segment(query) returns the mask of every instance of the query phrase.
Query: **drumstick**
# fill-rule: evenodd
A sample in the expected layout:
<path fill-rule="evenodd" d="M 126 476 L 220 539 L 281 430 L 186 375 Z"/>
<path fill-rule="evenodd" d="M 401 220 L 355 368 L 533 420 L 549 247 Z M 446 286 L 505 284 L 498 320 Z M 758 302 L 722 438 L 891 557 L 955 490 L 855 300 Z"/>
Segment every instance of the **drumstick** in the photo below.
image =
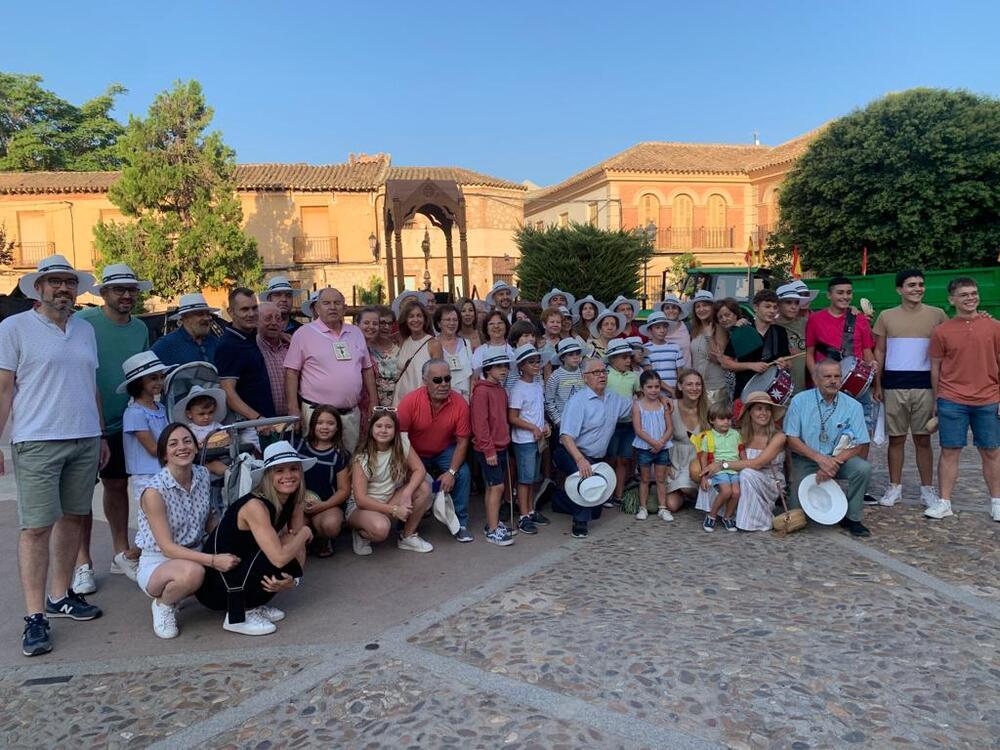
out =
<path fill-rule="evenodd" d="M 806 352 L 801 352 L 796 354 L 781 358 L 779 359 L 783 359 L 786 361 L 800 357 L 806 355 Z M 772 361 L 774 362 L 767 363 L 769 367 L 772 366 L 778 365 L 778 361 Z"/>

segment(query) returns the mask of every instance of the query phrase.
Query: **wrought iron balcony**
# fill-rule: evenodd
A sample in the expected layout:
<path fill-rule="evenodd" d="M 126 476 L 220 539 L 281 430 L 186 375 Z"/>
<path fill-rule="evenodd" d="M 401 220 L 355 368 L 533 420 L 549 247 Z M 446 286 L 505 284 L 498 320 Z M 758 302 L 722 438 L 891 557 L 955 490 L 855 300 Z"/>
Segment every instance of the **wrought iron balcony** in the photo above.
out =
<path fill-rule="evenodd" d="M 14 245 L 14 266 L 17 268 L 36 268 L 39 261 L 56 253 L 54 242 L 21 242 Z"/>
<path fill-rule="evenodd" d="M 304 236 L 293 238 L 293 259 L 295 263 L 335 263 L 339 262 L 338 238 L 334 236 Z"/>
<path fill-rule="evenodd" d="M 700 227 L 696 228 L 688 227 L 667 227 L 657 231 L 656 250 L 678 250 L 724 248 L 724 249 L 734 249 L 735 227 Z"/>

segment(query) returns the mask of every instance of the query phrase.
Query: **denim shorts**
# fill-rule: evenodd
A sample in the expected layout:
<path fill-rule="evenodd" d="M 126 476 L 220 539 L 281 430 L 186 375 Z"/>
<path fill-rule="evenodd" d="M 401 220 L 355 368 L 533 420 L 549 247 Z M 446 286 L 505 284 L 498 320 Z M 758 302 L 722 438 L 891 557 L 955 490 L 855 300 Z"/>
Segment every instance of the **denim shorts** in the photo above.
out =
<path fill-rule="evenodd" d="M 670 460 L 669 451 L 665 448 L 656 453 L 649 450 L 636 448 L 635 451 L 637 462 L 640 467 L 645 466 L 665 466 L 670 465 Z"/>
<path fill-rule="evenodd" d="M 605 455 L 606 459 L 625 458 L 631 458 L 633 454 L 633 449 L 632 444 L 635 438 L 634 428 L 630 422 L 619 422 L 616 426 Z"/>
<path fill-rule="evenodd" d="M 739 484 L 739 472 L 719 472 L 711 477 L 711 485 L 715 487 L 725 484 Z"/>
<path fill-rule="evenodd" d="M 485 455 L 479 451 L 475 451 L 475 455 L 480 467 L 487 486 L 493 487 L 505 484 L 506 480 L 508 461 L 506 448 L 497 450 L 497 465 L 493 466 L 487 465 Z"/>
<path fill-rule="evenodd" d="M 540 480 L 541 458 L 538 448 L 537 443 L 515 443 L 511 444 L 517 463 L 517 483 L 527 485 L 536 483 Z"/>
<path fill-rule="evenodd" d="M 1000 449 L 1000 421 L 997 403 L 980 406 L 969 406 L 939 398 L 937 398 L 937 414 L 939 419 L 940 445 L 944 448 L 961 448 L 967 444 L 968 432 L 971 426 L 974 447 L 981 449 Z"/>

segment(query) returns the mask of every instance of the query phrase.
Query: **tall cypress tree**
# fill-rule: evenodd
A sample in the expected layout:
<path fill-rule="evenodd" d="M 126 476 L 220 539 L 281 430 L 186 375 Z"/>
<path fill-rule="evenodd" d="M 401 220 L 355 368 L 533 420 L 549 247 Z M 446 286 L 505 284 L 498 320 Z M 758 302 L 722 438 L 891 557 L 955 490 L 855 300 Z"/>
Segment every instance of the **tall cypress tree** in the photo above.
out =
<path fill-rule="evenodd" d="M 218 131 L 206 132 L 213 116 L 197 81 L 177 82 L 173 89 L 156 97 L 146 119 L 132 117 L 119 145 L 123 167 L 121 179 L 109 190 L 109 197 L 127 219 L 122 222 L 100 223 L 94 228 L 101 265 L 125 261 L 144 278 L 152 280 L 154 293 L 167 298 L 208 287 L 257 284 L 262 276 L 262 260 L 256 249 L 256 241 L 242 230 L 242 210 L 234 186 L 235 152 L 224 144 Z"/>

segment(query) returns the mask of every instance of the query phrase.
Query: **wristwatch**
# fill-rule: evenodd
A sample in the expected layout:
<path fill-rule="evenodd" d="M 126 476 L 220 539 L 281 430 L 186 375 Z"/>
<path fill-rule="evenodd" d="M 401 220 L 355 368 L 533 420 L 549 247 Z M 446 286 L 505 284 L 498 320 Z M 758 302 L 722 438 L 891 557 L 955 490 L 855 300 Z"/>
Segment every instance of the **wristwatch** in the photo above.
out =
<path fill-rule="evenodd" d="M 451 468 L 447 468 L 447 473 L 451 474 L 454 477 L 458 476 L 457 475 L 457 471 Z"/>
<path fill-rule="evenodd" d="M 730 466 L 729 462 L 725 461 L 721 463 L 723 470 L 729 470 Z"/>

